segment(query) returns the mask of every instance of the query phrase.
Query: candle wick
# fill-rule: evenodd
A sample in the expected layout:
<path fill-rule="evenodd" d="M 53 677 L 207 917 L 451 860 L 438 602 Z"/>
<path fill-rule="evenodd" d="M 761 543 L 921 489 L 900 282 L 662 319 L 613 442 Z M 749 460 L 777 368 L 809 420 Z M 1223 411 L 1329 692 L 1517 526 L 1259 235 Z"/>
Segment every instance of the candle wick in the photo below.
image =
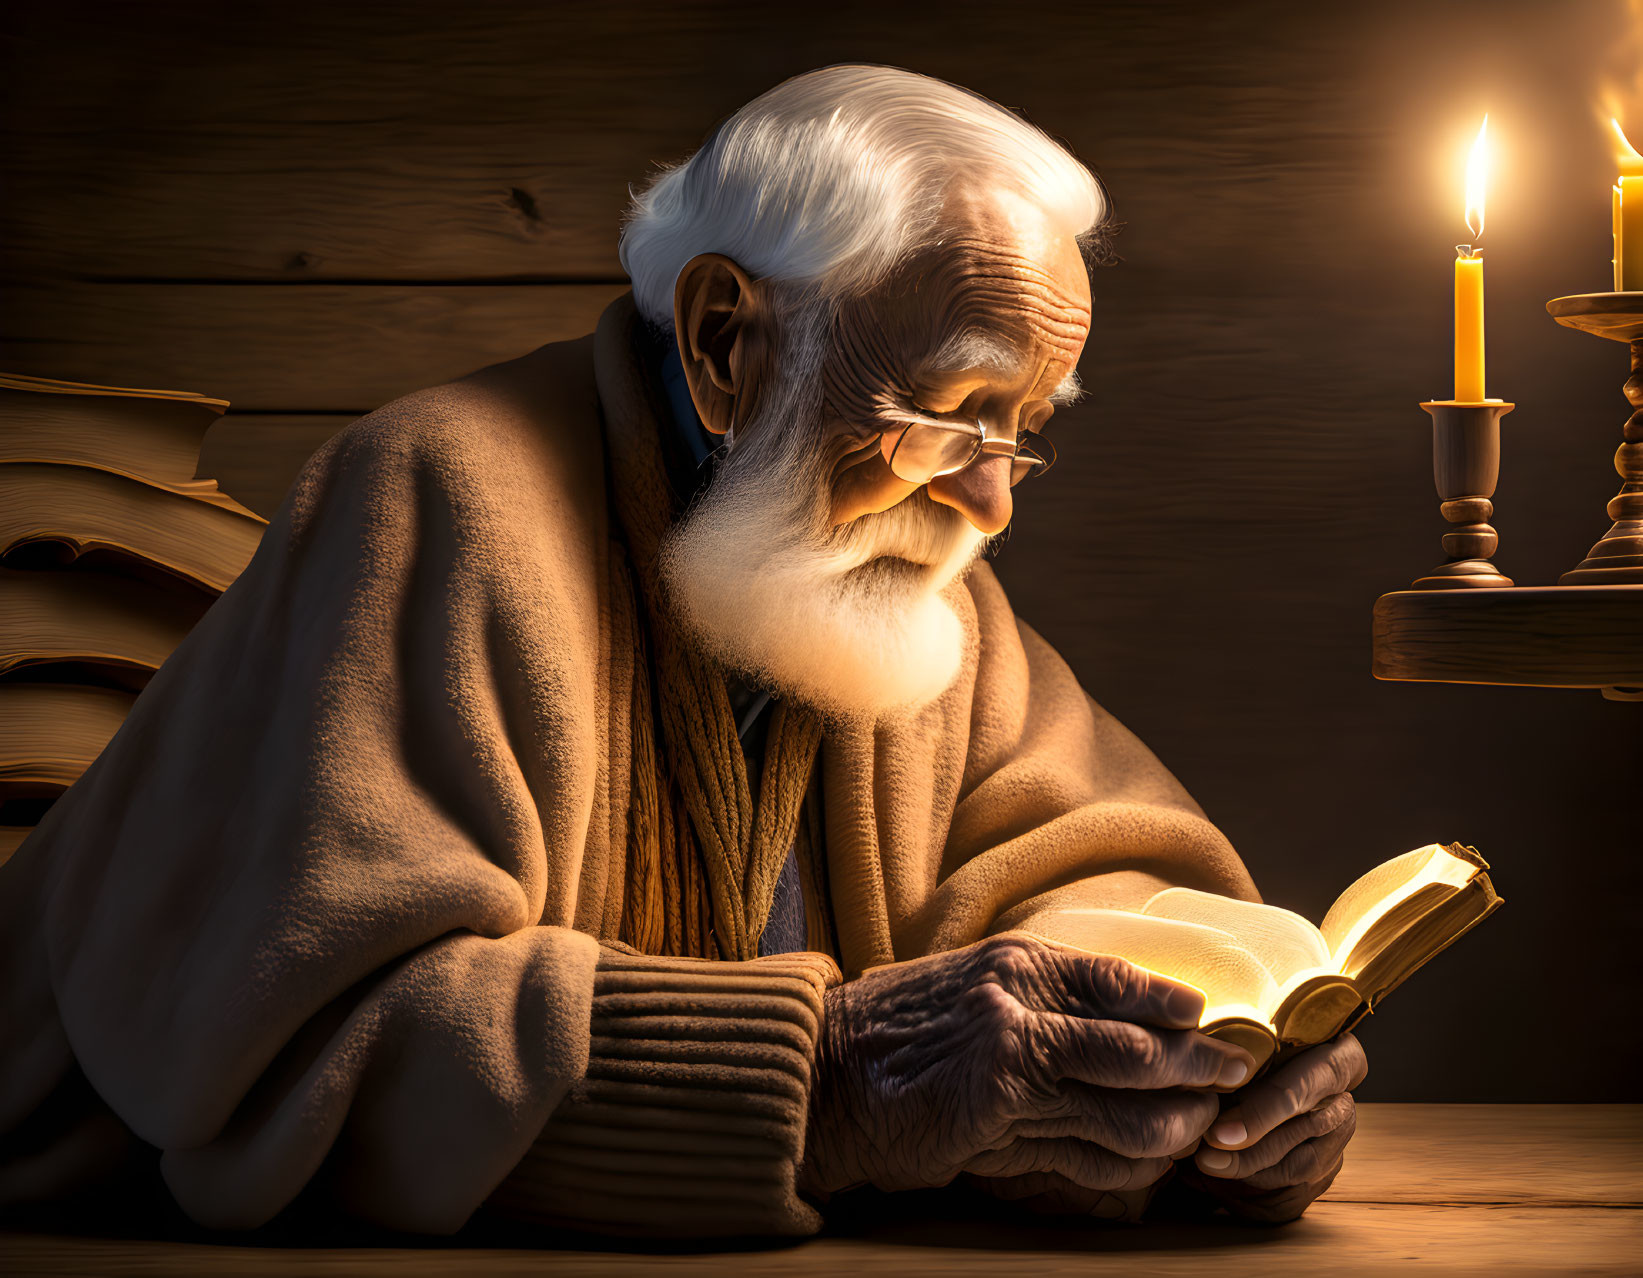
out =
<path fill-rule="evenodd" d="M 1474 246 L 1469 244 L 1455 245 L 1458 260 L 1459 259 L 1473 259 L 1481 257 L 1481 248 L 1474 248 Z"/>

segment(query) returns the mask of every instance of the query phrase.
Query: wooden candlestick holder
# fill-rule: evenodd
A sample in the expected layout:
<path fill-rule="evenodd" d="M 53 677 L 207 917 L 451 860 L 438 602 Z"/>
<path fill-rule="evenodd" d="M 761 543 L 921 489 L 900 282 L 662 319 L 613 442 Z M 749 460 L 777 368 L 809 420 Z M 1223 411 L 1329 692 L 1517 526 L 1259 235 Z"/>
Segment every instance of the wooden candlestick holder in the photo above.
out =
<path fill-rule="evenodd" d="M 1374 676 L 1390 680 L 1601 689 L 1605 698 L 1643 704 L 1643 291 L 1568 296 L 1546 303 L 1559 324 L 1630 344 L 1633 370 L 1624 390 L 1634 409 L 1614 462 L 1624 486 L 1607 507 L 1614 526 L 1556 586 L 1514 586 L 1488 562 L 1498 540 L 1489 524 L 1499 459 L 1499 418 L 1514 407 L 1508 403 L 1423 403 L 1434 421 L 1434 473 L 1445 516 L 1453 526 L 1443 542 L 1452 560 L 1414 583 L 1414 588 L 1381 595 L 1374 607 L 1372 654 Z"/>
<path fill-rule="evenodd" d="M 1607 513 L 1614 522 L 1610 530 L 1592 547 L 1583 561 L 1558 579 L 1561 586 L 1643 585 L 1643 292 L 1631 291 L 1566 296 L 1547 302 L 1547 310 L 1559 324 L 1604 338 L 1630 343 L 1631 374 L 1622 388 L 1634 411 L 1622 429 L 1622 440 L 1613 462 L 1623 481 L 1620 493 L 1607 503 Z"/>
<path fill-rule="evenodd" d="M 1498 546 L 1498 534 L 1488 521 L 1493 515 L 1492 499 L 1498 479 L 1500 452 L 1500 418 L 1516 406 L 1503 401 L 1432 401 L 1420 405 L 1432 417 L 1434 478 L 1443 516 L 1451 526 L 1442 538 L 1442 548 L 1451 558 L 1411 584 L 1414 590 L 1444 590 L 1462 588 L 1501 588 L 1513 585 L 1490 561 Z"/>

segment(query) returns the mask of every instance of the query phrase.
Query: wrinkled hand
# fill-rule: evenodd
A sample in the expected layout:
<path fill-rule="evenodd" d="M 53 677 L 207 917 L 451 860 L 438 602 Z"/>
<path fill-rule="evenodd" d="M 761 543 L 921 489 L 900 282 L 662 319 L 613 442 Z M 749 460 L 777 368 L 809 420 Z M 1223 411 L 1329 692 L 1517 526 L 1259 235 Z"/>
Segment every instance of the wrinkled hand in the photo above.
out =
<path fill-rule="evenodd" d="M 1214 1197 L 1235 1213 L 1253 1219 L 1276 1222 L 1295 1218 L 1333 1182 L 1343 1163 L 1344 1150 L 1355 1129 L 1355 1106 L 1350 1090 L 1363 1082 L 1368 1068 L 1364 1050 L 1351 1033 L 1298 1054 L 1237 1094 L 1210 1128 L 1187 1176 L 1193 1187 Z"/>
<path fill-rule="evenodd" d="M 1157 1183 L 1171 1166 L 1171 1155 L 1191 1148 L 1218 1114 L 1215 1088 L 1228 1089 L 1248 1078 L 1253 1063 L 1244 1051 L 1192 1031 L 1202 1011 L 1202 994 L 1114 958 L 1084 954 L 1025 933 L 1007 933 L 962 949 L 874 969 L 828 993 L 816 1063 L 801 1189 L 824 1194 L 868 1183 L 886 1190 L 942 1186 L 967 1171 L 1004 1197 L 1022 1197 L 1059 1186 L 1093 1193 L 1134 1191 Z"/>

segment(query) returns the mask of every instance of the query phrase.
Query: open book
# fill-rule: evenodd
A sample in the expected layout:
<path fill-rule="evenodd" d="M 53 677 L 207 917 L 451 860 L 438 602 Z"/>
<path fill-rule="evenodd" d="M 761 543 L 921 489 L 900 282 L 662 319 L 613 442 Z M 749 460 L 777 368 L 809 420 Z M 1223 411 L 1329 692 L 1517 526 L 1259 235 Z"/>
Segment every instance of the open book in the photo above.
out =
<path fill-rule="evenodd" d="M 1146 969 L 1192 984 L 1207 996 L 1200 1029 L 1251 1051 L 1259 1068 L 1282 1048 L 1320 1044 L 1351 1028 L 1393 988 L 1503 903 L 1490 882 L 1487 864 L 1472 847 L 1433 844 L 1391 859 L 1362 876 L 1341 894 L 1318 927 L 1289 910 L 1184 888 L 1172 888 L 1154 895 L 1141 910 L 1067 909 L 1034 919 L 1032 930 L 1051 939 L 1099 953 L 1119 956 Z"/>

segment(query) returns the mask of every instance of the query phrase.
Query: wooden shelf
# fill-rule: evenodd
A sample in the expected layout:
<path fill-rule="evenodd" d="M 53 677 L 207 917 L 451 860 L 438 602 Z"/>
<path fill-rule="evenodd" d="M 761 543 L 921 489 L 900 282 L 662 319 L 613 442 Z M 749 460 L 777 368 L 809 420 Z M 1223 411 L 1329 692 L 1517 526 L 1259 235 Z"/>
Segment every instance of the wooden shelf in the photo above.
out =
<path fill-rule="evenodd" d="M 1378 679 L 1601 689 L 1612 699 L 1643 700 L 1643 585 L 1602 585 L 1399 591 L 1378 598 L 1373 613 L 1373 674 Z"/>

